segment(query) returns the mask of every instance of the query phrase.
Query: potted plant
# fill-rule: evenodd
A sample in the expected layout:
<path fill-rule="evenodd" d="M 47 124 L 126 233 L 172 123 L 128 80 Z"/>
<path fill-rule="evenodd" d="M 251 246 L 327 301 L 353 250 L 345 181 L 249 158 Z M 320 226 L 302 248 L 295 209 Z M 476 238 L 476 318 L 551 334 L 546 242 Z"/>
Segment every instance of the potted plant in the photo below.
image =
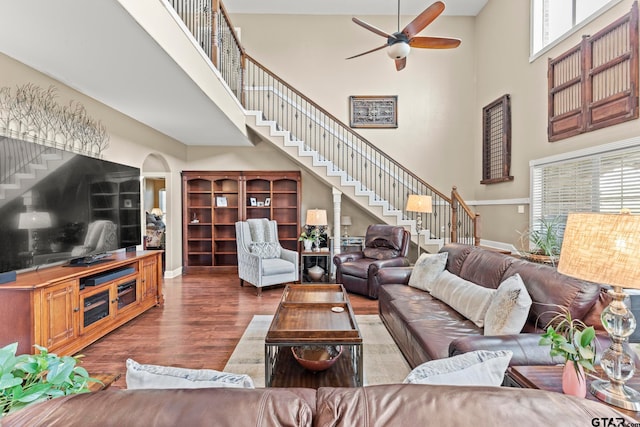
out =
<path fill-rule="evenodd" d="M 318 247 L 320 243 L 321 235 L 319 228 L 313 228 L 302 232 L 298 240 L 303 242 L 305 251 L 311 251 L 314 246 Z"/>
<path fill-rule="evenodd" d="M 559 257 L 561 246 L 561 226 L 564 224 L 560 217 L 554 217 L 552 218 L 542 218 L 536 221 L 524 232 L 520 233 L 523 248 L 526 248 L 519 254 L 525 259 L 535 262 L 550 264 L 555 265 Z"/>
<path fill-rule="evenodd" d="M 592 326 L 588 326 L 578 319 L 573 319 L 568 309 L 563 309 L 562 313 L 557 313 L 547 326 L 546 331 L 541 337 L 539 345 L 550 345 L 550 353 L 551 357 L 562 356 L 566 360 L 562 378 L 563 393 L 582 397 L 586 397 L 586 380 L 584 370 L 594 371 L 594 365 L 596 352 L 595 345 L 595 330 Z"/>
<path fill-rule="evenodd" d="M 36 345 L 39 354 L 30 354 L 16 355 L 18 343 L 11 343 L 0 350 L 0 417 L 31 404 L 61 396 L 89 392 L 88 383 L 100 381 L 89 377 L 85 369 L 77 365 L 81 356 L 59 356 L 48 352 L 46 348 Z"/>

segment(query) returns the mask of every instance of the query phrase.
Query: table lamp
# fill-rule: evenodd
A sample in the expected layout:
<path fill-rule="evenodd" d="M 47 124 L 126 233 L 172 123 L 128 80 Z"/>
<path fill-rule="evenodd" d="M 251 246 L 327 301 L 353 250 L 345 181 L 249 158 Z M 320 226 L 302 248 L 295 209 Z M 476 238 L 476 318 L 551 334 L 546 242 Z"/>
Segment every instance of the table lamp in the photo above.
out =
<path fill-rule="evenodd" d="M 347 238 L 348 238 L 348 226 L 350 226 L 352 225 L 352 221 L 350 216 L 342 216 L 341 218 L 341 222 L 344 227 L 344 237 Z"/>
<path fill-rule="evenodd" d="M 322 209 L 307 209 L 306 225 L 313 226 L 327 226 L 328 224 L 327 218 L 327 214 L 326 210 Z"/>
<path fill-rule="evenodd" d="M 20 213 L 18 221 L 18 228 L 30 230 L 32 231 L 32 245 L 31 250 L 35 253 L 39 251 L 39 242 L 38 229 L 49 228 L 52 226 L 51 215 L 47 212 L 41 212 L 32 211 Z"/>
<path fill-rule="evenodd" d="M 591 383 L 590 390 L 598 399 L 618 407 L 635 411 L 640 410 L 640 393 L 625 385 L 626 381 L 632 377 L 635 371 L 634 358 L 625 351 L 624 344 L 635 329 L 636 323 L 634 315 L 626 306 L 624 302 L 626 295 L 623 288 L 640 288 L 640 216 L 627 214 L 573 213 L 568 215 L 558 267 L 558 272 L 580 279 L 613 286 L 609 292 L 613 301 L 602 311 L 601 320 L 612 341 L 611 346 L 602 354 L 600 364 L 610 380 L 596 380 Z"/>
<path fill-rule="evenodd" d="M 164 215 L 162 210 L 161 209 L 156 207 L 151 210 L 151 214 L 152 214 L 157 217 L 160 218 Z"/>
<path fill-rule="evenodd" d="M 422 213 L 432 213 L 432 200 L 431 196 L 423 195 L 409 195 L 406 206 L 406 211 L 411 212 L 417 212 L 418 214 L 416 220 L 416 228 L 418 240 L 418 258 L 420 255 L 420 250 L 421 246 L 420 239 L 420 233 L 422 229 Z"/>

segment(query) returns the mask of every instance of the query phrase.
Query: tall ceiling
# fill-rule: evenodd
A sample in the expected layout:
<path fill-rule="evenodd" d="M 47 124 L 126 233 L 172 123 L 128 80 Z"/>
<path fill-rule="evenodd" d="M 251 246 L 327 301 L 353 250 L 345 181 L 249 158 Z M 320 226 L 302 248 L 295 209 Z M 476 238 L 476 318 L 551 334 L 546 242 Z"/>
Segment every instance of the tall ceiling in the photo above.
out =
<path fill-rule="evenodd" d="M 229 117 L 203 88 L 202 80 L 196 83 L 181 63 L 150 35 L 140 14 L 151 15 L 151 11 L 165 15 L 164 30 L 168 26 L 166 21 L 176 14 L 164 8 L 164 3 L 157 0 L 16 0 L 3 2 L 0 30 L 0 52 L 21 62 L 186 145 L 250 145 L 241 125 Z M 224 0 L 225 6 L 230 13 L 278 13 L 371 15 L 376 14 L 397 14 L 397 0 Z M 476 15 L 488 0 L 447 0 L 445 14 Z M 433 3 L 428 0 L 401 0 L 402 15 L 416 15 Z M 220 85 L 212 69 L 209 85 Z M 142 11 L 136 16 L 132 16 L 131 10 Z M 171 20 L 177 31 L 180 27 Z"/>
<path fill-rule="evenodd" d="M 293 14 L 328 15 L 393 15 L 398 13 L 398 0 L 225 0 L 224 3 L 227 10 L 231 13 Z M 446 6 L 444 15 L 476 16 L 489 0 L 444 0 Z M 400 0 L 400 11 L 402 15 L 416 15 L 428 7 L 435 0 Z"/>

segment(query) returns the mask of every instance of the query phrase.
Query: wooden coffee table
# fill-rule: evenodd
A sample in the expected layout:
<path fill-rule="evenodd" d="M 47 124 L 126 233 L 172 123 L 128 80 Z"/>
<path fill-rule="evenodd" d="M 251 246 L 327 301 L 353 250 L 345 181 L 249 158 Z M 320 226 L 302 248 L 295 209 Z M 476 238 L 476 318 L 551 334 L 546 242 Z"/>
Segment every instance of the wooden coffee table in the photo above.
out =
<path fill-rule="evenodd" d="M 316 388 L 324 386 L 342 387 L 363 386 L 363 356 L 362 337 L 346 292 L 343 286 L 339 284 L 310 285 L 306 284 L 291 284 L 286 287 L 265 339 L 265 386 L 270 387 L 307 387 Z M 335 364 L 325 371 L 314 373 L 305 369 L 297 363 L 292 354 L 291 347 L 300 345 L 341 345 L 343 350 Z"/>
<path fill-rule="evenodd" d="M 508 368 L 507 373 L 507 380 L 511 381 L 510 385 L 525 388 L 531 388 L 557 392 L 562 393 L 562 377 L 563 365 L 557 365 L 555 366 L 513 366 Z M 636 420 L 640 420 L 640 412 L 631 411 L 610 405 L 610 406 Z M 640 376 L 636 375 L 625 384 L 636 390 L 640 390 Z M 595 397 L 589 390 L 590 383 L 593 378 L 587 375 L 587 399 L 600 402 L 609 405 Z M 600 378 L 606 378 L 606 375 L 598 365 L 595 375 Z"/>

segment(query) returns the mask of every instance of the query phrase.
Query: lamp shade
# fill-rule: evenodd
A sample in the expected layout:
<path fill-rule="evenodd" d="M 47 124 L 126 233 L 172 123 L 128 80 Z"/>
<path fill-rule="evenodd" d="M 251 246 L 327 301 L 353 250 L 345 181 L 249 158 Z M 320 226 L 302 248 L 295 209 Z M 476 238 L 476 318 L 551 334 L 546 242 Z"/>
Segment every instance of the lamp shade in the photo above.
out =
<path fill-rule="evenodd" d="M 342 216 L 341 218 L 341 222 L 343 226 L 348 226 L 352 225 L 352 220 L 350 216 Z"/>
<path fill-rule="evenodd" d="M 421 195 L 409 195 L 406 206 L 407 211 L 411 212 L 432 213 L 432 200 L 431 196 Z"/>
<path fill-rule="evenodd" d="M 163 213 L 161 209 L 159 208 L 154 208 L 151 210 L 151 214 L 155 215 L 155 216 L 159 217 L 163 216 Z"/>
<path fill-rule="evenodd" d="M 316 226 L 324 226 L 328 225 L 327 214 L 326 210 L 320 209 L 311 209 L 307 211 L 306 224 Z"/>
<path fill-rule="evenodd" d="M 568 215 L 558 267 L 559 272 L 580 279 L 613 286 L 619 286 L 625 288 L 640 288 L 640 216 L 627 214 L 577 213 L 572 213 Z"/>
<path fill-rule="evenodd" d="M 30 212 L 26 212 L 20 213 L 18 223 L 18 229 L 36 229 L 49 228 L 52 226 L 51 217 L 48 212 L 39 212 L 34 211 Z"/>

